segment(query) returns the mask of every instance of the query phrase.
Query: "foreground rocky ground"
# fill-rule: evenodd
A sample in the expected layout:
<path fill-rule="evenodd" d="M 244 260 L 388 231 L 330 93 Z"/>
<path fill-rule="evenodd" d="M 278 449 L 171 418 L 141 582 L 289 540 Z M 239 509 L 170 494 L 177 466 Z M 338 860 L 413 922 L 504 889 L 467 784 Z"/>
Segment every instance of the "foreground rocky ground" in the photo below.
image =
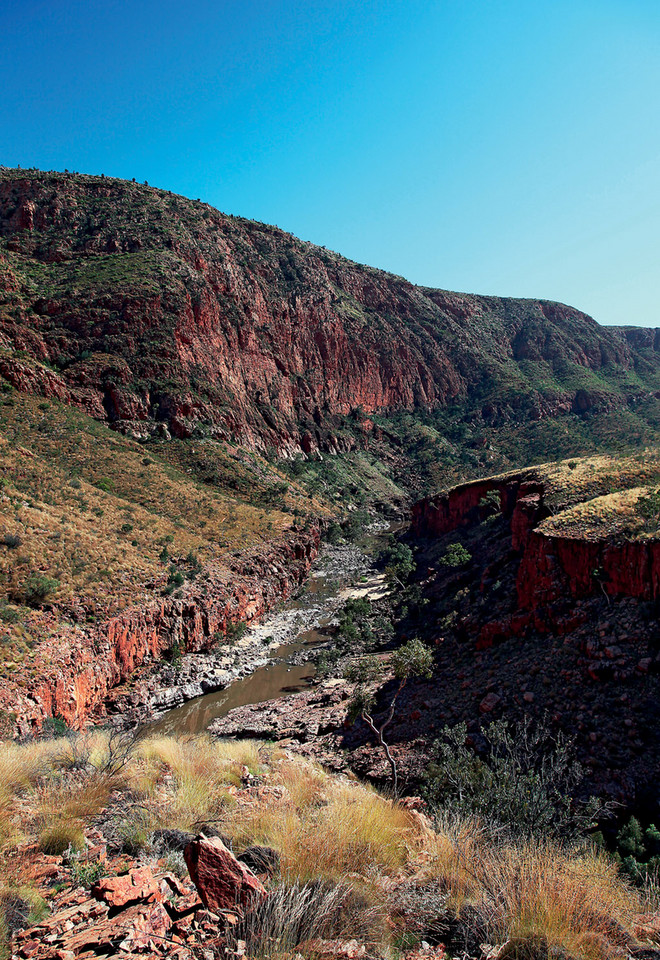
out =
<path fill-rule="evenodd" d="M 497 841 L 471 822 L 448 818 L 430 819 L 417 798 L 394 803 L 351 778 L 329 774 L 308 761 L 260 743 L 161 738 L 131 744 L 100 734 L 5 748 L 2 757 L 2 883 L 0 901 L 6 938 L 5 954 L 20 960 L 69 960 L 94 957 L 189 958 L 237 957 L 442 958 L 576 957 L 585 960 L 655 957 L 660 921 L 652 889 L 631 889 L 607 857 L 542 839 Z"/>

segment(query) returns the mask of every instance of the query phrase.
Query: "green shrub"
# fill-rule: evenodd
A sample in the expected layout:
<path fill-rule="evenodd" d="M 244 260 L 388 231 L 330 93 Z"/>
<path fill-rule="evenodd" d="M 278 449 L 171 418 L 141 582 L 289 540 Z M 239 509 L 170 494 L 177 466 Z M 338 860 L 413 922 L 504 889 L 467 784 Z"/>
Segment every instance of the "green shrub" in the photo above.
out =
<path fill-rule="evenodd" d="M 89 888 L 100 879 L 107 874 L 107 866 L 99 860 L 92 861 L 82 860 L 80 855 L 74 855 L 71 859 L 69 868 L 73 885 L 82 887 Z"/>
<path fill-rule="evenodd" d="M 500 493 L 496 490 L 490 490 L 480 499 L 479 504 L 480 508 L 486 510 L 490 516 L 494 515 L 499 513 L 501 508 L 500 501 Z"/>
<path fill-rule="evenodd" d="M 2 544 L 9 549 L 16 549 L 22 545 L 22 541 L 21 537 L 17 534 L 10 534 L 8 533 L 3 536 L 2 540 Z"/>
<path fill-rule="evenodd" d="M 635 508 L 637 514 L 647 521 L 658 521 L 660 518 L 660 487 L 653 492 L 638 499 Z"/>
<path fill-rule="evenodd" d="M 23 585 L 21 591 L 24 602 L 31 606 L 39 606 L 59 588 L 59 581 L 44 574 L 38 573 L 33 573 Z"/>
<path fill-rule="evenodd" d="M 324 540 L 332 545 L 336 545 L 342 542 L 343 538 L 343 533 L 342 528 L 338 522 L 332 522 L 325 532 Z"/>
<path fill-rule="evenodd" d="M 633 816 L 621 828 L 617 834 L 616 843 L 615 858 L 619 861 L 624 872 L 636 883 L 644 883 L 649 875 L 656 876 L 660 873 L 660 832 L 653 823 L 644 829 L 637 818 Z"/>
<path fill-rule="evenodd" d="M 3 603 L 0 603 L 0 622 L 7 624 L 14 624 L 19 622 L 21 618 L 19 612 Z"/>
<path fill-rule="evenodd" d="M 353 541 L 357 540 L 364 532 L 365 528 L 369 522 L 369 514 L 363 510 L 356 510 L 350 514 L 348 518 L 343 525 L 343 529 L 346 539 Z"/>
<path fill-rule="evenodd" d="M 56 738 L 63 737 L 69 733 L 69 729 L 65 720 L 59 715 L 45 718 L 42 729 L 42 734 L 45 739 Z"/>
<path fill-rule="evenodd" d="M 94 484 L 97 488 L 105 492 L 114 492 L 115 488 L 115 484 L 111 479 L 106 477 L 102 477 Z"/>
<path fill-rule="evenodd" d="M 411 548 L 405 544 L 396 541 L 394 537 L 390 537 L 388 546 L 381 556 L 381 560 L 385 563 L 385 575 L 388 583 L 403 586 L 415 568 L 415 564 Z"/>
<path fill-rule="evenodd" d="M 473 557 L 466 548 L 459 543 L 453 543 L 448 546 L 444 556 L 440 559 L 440 563 L 445 566 L 452 567 L 457 567 L 467 564 Z"/>
<path fill-rule="evenodd" d="M 248 627 L 244 621 L 233 623 L 228 625 L 226 629 L 226 638 L 228 642 L 233 643 L 241 639 L 246 634 Z"/>
<path fill-rule="evenodd" d="M 464 817 L 476 817 L 496 835 L 509 834 L 531 839 L 542 834 L 575 840 L 594 827 L 596 816 L 608 812 L 596 797 L 583 804 L 574 798 L 585 774 L 574 757 L 573 744 L 560 733 L 555 739 L 543 723 L 535 726 L 527 719 L 515 729 L 504 720 L 491 723 L 482 733 L 486 746 L 485 752 L 478 754 L 468 743 L 467 725 L 463 723 L 442 730 L 443 740 L 435 744 L 438 760 L 428 768 L 426 793 L 430 803 L 437 811 L 450 811 Z"/>

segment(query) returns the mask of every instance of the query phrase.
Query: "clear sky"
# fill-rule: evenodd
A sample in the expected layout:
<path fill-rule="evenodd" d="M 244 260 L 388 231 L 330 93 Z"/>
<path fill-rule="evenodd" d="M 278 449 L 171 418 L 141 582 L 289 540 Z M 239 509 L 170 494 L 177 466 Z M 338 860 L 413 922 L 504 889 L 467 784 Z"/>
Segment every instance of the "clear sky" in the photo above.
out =
<path fill-rule="evenodd" d="M 603 323 L 660 324 L 660 0 L 327 0 L 196 0 L 0 0 L 0 164 L 97 173 L 135 179 L 208 201 L 224 211 L 272 223 L 356 260 L 400 273 L 414 282 L 463 291 L 556 299 L 582 308 Z"/>

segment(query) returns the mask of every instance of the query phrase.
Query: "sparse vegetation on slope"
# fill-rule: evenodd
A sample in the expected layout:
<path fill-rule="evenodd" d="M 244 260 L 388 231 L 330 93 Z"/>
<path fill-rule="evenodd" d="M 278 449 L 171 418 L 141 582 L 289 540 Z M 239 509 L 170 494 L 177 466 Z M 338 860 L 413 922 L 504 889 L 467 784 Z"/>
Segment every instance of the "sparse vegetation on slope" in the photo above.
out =
<path fill-rule="evenodd" d="M 0 324 L 6 351 L 0 358 L 3 374 L 22 389 L 64 397 L 128 433 L 206 439 L 212 436 L 277 453 L 345 452 L 368 445 L 390 463 L 405 448 L 408 486 L 439 487 L 448 476 L 457 479 L 553 457 L 640 446 L 651 441 L 658 428 L 660 375 L 655 343 L 633 331 L 602 328 L 579 311 L 553 302 L 474 296 L 415 286 L 394 275 L 361 265 L 266 225 L 224 215 L 209 206 L 142 185 L 108 178 L 3 169 L 0 173 Z"/>
<path fill-rule="evenodd" d="M 623 957 L 635 941 L 636 915 L 655 907 L 644 890 L 631 888 L 609 857 L 585 847 L 563 846 L 556 841 L 510 837 L 503 842 L 483 832 L 478 821 L 439 818 L 437 823 L 353 780 L 333 776 L 307 761 L 291 758 L 272 746 L 254 743 L 161 739 L 134 744 L 120 768 L 111 774 L 113 749 L 104 733 L 90 733 L 76 738 L 14 746 L 3 757 L 3 905 L 18 897 L 49 902 L 60 895 L 57 890 L 89 877 L 98 880 L 99 870 L 81 873 L 80 860 L 70 854 L 62 860 L 54 845 L 57 868 L 49 881 L 28 882 L 39 874 L 35 844 L 44 846 L 44 830 L 64 841 L 57 825 L 71 823 L 69 851 L 90 831 L 115 851 L 106 866 L 106 875 L 141 861 L 166 868 L 176 863 L 166 844 L 185 842 L 185 831 L 217 829 L 236 852 L 265 843 L 276 852 L 280 871 L 269 882 L 268 898 L 243 928 L 256 956 L 282 956 L 308 936 L 349 936 L 365 944 L 370 956 L 386 957 L 427 940 L 480 957 L 479 943 L 508 944 L 517 955 L 539 956 L 538 949 L 584 960 Z M 316 929 L 302 906 L 311 900 L 318 905 Z M 257 932 L 265 926 L 278 934 L 269 944 Z M 340 900 L 345 908 L 337 913 L 330 906 Z M 19 927 L 37 919 L 26 915 Z"/>

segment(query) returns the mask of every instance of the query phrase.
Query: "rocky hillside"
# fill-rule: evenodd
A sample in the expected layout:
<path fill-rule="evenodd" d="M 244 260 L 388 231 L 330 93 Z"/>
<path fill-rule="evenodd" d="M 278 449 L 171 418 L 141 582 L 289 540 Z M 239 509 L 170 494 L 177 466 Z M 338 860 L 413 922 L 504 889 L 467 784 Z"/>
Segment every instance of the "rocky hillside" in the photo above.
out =
<path fill-rule="evenodd" d="M 413 531 L 420 548 L 418 558 L 423 617 L 418 626 L 436 648 L 436 680 L 417 689 L 410 711 L 417 709 L 413 735 L 437 736 L 438 724 L 467 720 L 476 732 L 482 718 L 547 715 L 556 728 L 576 737 L 581 756 L 598 793 L 656 808 L 655 786 L 660 768 L 660 742 L 658 738 L 658 682 L 660 667 L 657 624 L 660 574 L 659 520 L 660 516 L 660 461 L 656 450 L 628 458 L 595 457 L 542 466 L 466 484 L 416 504 L 413 513 Z M 407 629 L 415 629 L 413 616 Z"/>
<path fill-rule="evenodd" d="M 470 436 L 456 439 L 459 446 L 487 447 L 501 425 L 597 417 L 616 410 L 621 416 L 601 440 L 620 441 L 657 424 L 658 340 L 654 332 L 603 328 L 578 310 L 553 302 L 464 295 L 415 286 L 399 277 L 352 262 L 270 226 L 222 214 L 206 204 L 132 182 L 90 176 L 1 169 L 0 178 L 0 374 L 15 387 L 63 400 L 137 438 L 209 436 L 281 452 L 351 449 L 388 426 L 387 417 L 406 409 L 420 415 L 448 409 Z M 586 435 L 570 428 L 584 448 Z"/>

